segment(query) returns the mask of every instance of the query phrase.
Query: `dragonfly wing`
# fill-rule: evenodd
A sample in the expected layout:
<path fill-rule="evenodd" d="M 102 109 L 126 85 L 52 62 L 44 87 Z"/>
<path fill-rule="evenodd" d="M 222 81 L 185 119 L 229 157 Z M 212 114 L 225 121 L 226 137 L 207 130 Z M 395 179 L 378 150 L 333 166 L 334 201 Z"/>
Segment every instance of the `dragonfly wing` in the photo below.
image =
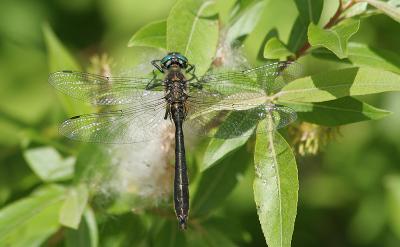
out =
<path fill-rule="evenodd" d="M 75 98 L 99 105 L 109 105 L 128 104 L 139 101 L 156 91 L 163 91 L 162 80 L 159 79 L 134 77 L 108 77 L 84 72 L 70 71 L 60 71 L 49 74 L 49 83 L 62 92 Z M 152 85 L 151 90 L 146 90 L 148 85 Z"/>
<path fill-rule="evenodd" d="M 295 111 L 291 108 L 286 106 L 270 104 L 266 105 L 264 105 L 264 110 L 261 117 L 265 118 L 271 121 L 266 121 L 272 123 L 270 126 L 267 126 L 267 130 L 274 130 L 282 128 L 292 123 L 297 120 L 297 115 Z"/>
<path fill-rule="evenodd" d="M 257 127 L 257 125 L 262 119 L 269 118 L 271 124 L 267 130 L 274 131 L 277 129 L 282 128 L 293 122 L 297 119 L 297 113 L 289 107 L 276 105 L 267 105 L 263 104 L 246 110 L 234 110 L 210 111 L 190 116 L 188 120 L 188 130 L 197 134 L 205 135 L 211 137 L 221 139 L 229 139 L 244 136 L 252 135 Z"/>
<path fill-rule="evenodd" d="M 280 89 L 285 85 L 293 80 L 302 76 L 303 72 L 302 66 L 296 62 L 288 61 L 283 61 L 281 62 L 269 63 L 258 67 L 250 68 L 238 71 L 211 71 L 199 79 L 200 82 L 203 87 L 214 88 L 226 95 L 239 94 L 243 92 L 263 92 L 272 93 Z"/>
<path fill-rule="evenodd" d="M 239 95 L 245 92 L 256 93 L 263 94 L 263 91 L 255 81 L 242 71 L 220 71 L 216 72 L 209 72 L 199 79 L 199 85 L 204 89 L 211 92 L 217 92 L 226 97 L 226 96 Z"/>
<path fill-rule="evenodd" d="M 88 114 L 74 117 L 69 119 L 62 123 L 59 130 L 61 134 L 71 139 L 79 141 L 101 143 L 113 143 L 118 144 L 144 142 L 149 141 L 161 136 L 166 127 L 170 125 L 170 121 L 164 120 L 165 108 L 165 104 L 154 104 L 152 107 L 148 106 L 146 108 L 140 107 L 133 107 L 121 110 L 92 114 Z"/>

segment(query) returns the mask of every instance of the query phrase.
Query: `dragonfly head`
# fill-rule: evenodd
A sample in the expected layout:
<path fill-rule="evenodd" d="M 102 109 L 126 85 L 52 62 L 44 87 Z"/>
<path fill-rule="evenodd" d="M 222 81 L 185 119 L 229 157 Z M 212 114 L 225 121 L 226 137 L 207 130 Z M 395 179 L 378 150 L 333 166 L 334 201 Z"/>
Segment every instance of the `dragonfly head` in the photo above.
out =
<path fill-rule="evenodd" d="M 163 68 L 168 69 L 173 66 L 175 67 L 179 67 L 185 69 L 187 68 L 188 64 L 188 59 L 184 56 L 181 54 L 177 52 L 172 52 L 168 54 L 160 61 L 160 62 Z"/>

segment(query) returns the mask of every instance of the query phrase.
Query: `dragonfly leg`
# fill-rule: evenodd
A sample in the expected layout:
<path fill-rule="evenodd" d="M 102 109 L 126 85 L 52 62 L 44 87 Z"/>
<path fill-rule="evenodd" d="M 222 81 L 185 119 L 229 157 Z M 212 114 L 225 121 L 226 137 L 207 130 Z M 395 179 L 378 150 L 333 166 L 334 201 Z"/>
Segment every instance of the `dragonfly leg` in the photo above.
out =
<path fill-rule="evenodd" d="M 196 81 L 192 83 L 190 83 L 190 85 L 197 89 L 202 90 L 203 89 L 203 85 L 199 82 L 197 78 L 196 77 Z"/>
<path fill-rule="evenodd" d="M 194 80 L 198 82 L 199 80 L 197 76 L 196 77 L 195 72 L 196 68 L 195 65 L 189 64 L 188 65 L 188 69 L 186 70 L 186 74 L 187 73 L 192 76 L 188 81 L 189 81 L 189 82 Z"/>
<path fill-rule="evenodd" d="M 156 64 L 162 60 L 154 60 L 150 62 L 152 63 L 151 64 L 158 70 L 162 73 L 164 73 L 164 71 L 160 65 L 158 64 Z"/>
<path fill-rule="evenodd" d="M 166 107 L 166 109 L 164 118 L 166 121 L 169 115 L 171 118 L 170 110 L 171 112 L 170 104 L 167 104 Z"/>
<path fill-rule="evenodd" d="M 196 68 L 195 65 L 191 64 L 188 64 L 188 70 L 187 68 L 186 73 L 188 73 L 192 75 L 196 74 L 195 73 Z"/>
<path fill-rule="evenodd" d="M 153 77 L 149 83 L 147 84 L 145 89 L 148 90 L 154 89 L 156 87 L 161 85 L 162 84 L 158 81 L 157 80 L 156 76 L 157 78 L 157 76 L 155 72 L 155 70 L 153 70 Z"/>

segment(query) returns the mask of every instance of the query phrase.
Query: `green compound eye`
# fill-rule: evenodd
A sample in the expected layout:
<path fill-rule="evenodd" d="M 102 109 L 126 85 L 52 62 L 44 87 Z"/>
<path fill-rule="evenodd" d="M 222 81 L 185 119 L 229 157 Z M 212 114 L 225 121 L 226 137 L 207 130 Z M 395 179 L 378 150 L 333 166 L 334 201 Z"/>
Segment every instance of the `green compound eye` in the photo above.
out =
<path fill-rule="evenodd" d="M 167 61 L 172 59 L 172 55 L 168 55 L 164 57 L 160 62 L 163 64 L 167 62 Z"/>
<path fill-rule="evenodd" d="M 188 59 L 184 56 L 178 53 L 177 55 L 176 53 L 176 57 L 181 60 L 185 62 L 186 64 L 188 61 Z"/>

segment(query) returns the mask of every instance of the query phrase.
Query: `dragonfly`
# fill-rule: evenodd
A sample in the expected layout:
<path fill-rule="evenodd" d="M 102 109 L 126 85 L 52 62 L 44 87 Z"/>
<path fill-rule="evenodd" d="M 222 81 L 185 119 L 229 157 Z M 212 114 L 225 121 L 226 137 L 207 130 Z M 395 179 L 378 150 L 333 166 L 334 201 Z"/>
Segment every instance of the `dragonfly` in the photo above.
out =
<path fill-rule="evenodd" d="M 179 225 L 181 229 L 186 229 L 189 215 L 189 184 L 185 152 L 184 133 L 188 132 L 223 139 L 234 138 L 247 134 L 252 134 L 255 130 L 254 125 L 268 115 L 273 121 L 274 129 L 282 128 L 296 120 L 296 113 L 289 107 L 274 104 L 269 96 L 298 76 L 299 65 L 293 62 L 276 62 L 253 68 L 218 70 L 210 71 L 198 78 L 195 72 L 196 66 L 190 63 L 185 56 L 177 52 L 171 52 L 161 59 L 150 61 L 154 67 L 153 74 L 124 77 L 111 77 L 77 71 L 60 71 L 49 74 L 49 83 L 58 90 L 74 98 L 87 101 L 93 104 L 117 107 L 117 109 L 71 117 L 62 123 L 59 128 L 61 134 L 73 140 L 88 142 L 119 144 L 145 142 L 150 141 L 160 135 L 161 127 L 167 121 L 175 126 L 175 170 L 173 190 L 174 208 Z M 218 126 L 218 131 L 213 131 Z"/>

